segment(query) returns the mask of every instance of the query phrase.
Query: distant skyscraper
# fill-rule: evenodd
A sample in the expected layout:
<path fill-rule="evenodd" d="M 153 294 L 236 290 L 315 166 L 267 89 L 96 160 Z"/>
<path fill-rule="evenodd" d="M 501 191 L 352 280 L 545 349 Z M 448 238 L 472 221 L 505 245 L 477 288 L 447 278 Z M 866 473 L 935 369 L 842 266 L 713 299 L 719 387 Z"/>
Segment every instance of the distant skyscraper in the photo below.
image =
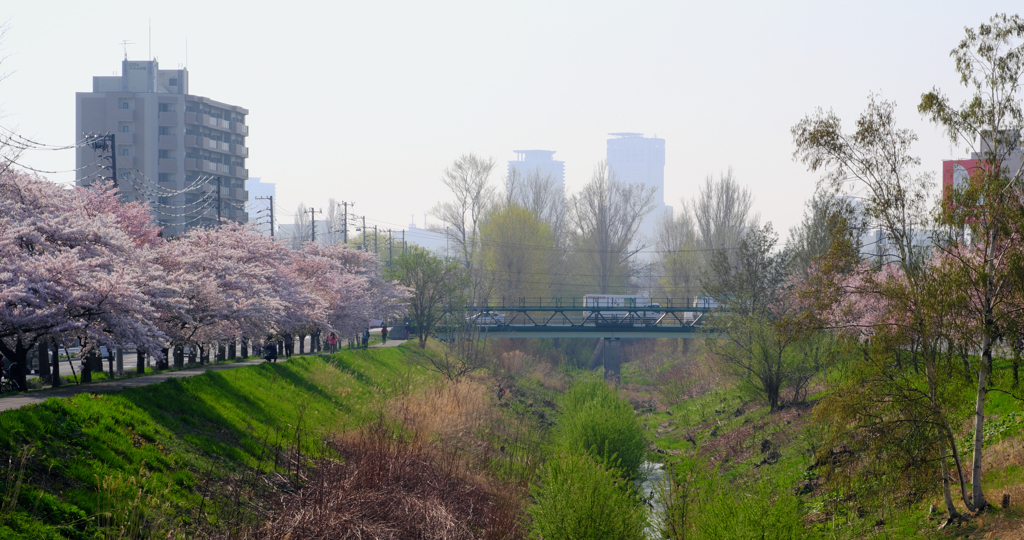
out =
<path fill-rule="evenodd" d="M 640 183 L 646 186 L 655 188 L 654 209 L 644 220 L 640 232 L 647 237 L 647 245 L 652 247 L 658 219 L 665 215 L 671 215 L 671 207 L 665 203 L 664 192 L 665 140 L 660 138 L 645 138 L 642 133 L 609 133 L 613 138 L 607 140 L 607 165 L 614 174 L 618 181 L 628 183 Z"/>
<path fill-rule="evenodd" d="M 247 109 L 188 94 L 189 75 L 186 69 L 160 70 L 157 61 L 131 61 L 124 59 L 120 76 L 93 76 L 92 91 L 76 93 L 76 141 L 91 133 L 114 137 L 118 188 L 124 200 L 148 202 L 156 222 L 163 227 L 165 235 L 175 236 L 192 227 L 213 225 L 217 217 L 216 192 L 219 178 L 221 217 L 241 223 L 249 221 L 244 206 L 248 198 L 245 188 L 248 127 L 245 123 Z M 77 183 L 84 186 L 96 179 L 110 176 L 106 161 L 92 148 L 83 145 L 76 152 Z"/>
<path fill-rule="evenodd" d="M 664 181 L 665 147 L 664 139 L 658 138 L 646 138 L 640 133 L 609 133 L 615 138 L 607 140 L 607 165 L 615 174 L 618 180 L 627 183 L 639 183 L 656 188 L 655 201 L 660 206 L 664 204 Z"/>
<path fill-rule="evenodd" d="M 245 206 L 250 221 L 257 223 L 256 227 L 264 236 L 270 236 L 270 225 L 269 200 L 261 200 L 256 197 L 274 197 L 276 193 L 276 183 L 265 183 L 261 182 L 261 178 L 254 178 L 250 177 L 246 182 L 246 186 L 249 196 L 249 200 Z M 281 215 L 275 215 L 275 221 L 280 221 Z"/>
<path fill-rule="evenodd" d="M 532 173 L 539 172 L 541 176 L 550 176 L 554 178 L 557 185 L 564 188 L 564 161 L 553 160 L 553 154 L 557 151 L 543 150 L 513 150 L 517 155 L 517 160 L 508 162 L 508 171 L 510 175 L 514 170 L 524 177 Z"/>

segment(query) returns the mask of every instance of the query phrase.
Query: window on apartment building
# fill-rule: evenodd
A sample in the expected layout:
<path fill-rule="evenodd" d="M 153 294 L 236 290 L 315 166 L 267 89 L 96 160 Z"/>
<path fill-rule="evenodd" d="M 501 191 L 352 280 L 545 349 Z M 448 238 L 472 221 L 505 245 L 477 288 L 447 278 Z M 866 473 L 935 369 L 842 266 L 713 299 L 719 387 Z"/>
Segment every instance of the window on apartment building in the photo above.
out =
<path fill-rule="evenodd" d="M 166 126 L 163 126 L 159 127 L 159 135 L 174 135 L 173 128 Z"/>
<path fill-rule="evenodd" d="M 121 156 L 125 157 L 129 157 L 130 155 L 129 149 L 125 148 L 121 150 Z"/>
<path fill-rule="evenodd" d="M 168 150 L 159 150 L 159 158 L 162 159 L 167 159 L 171 158 L 170 151 Z"/>
<path fill-rule="evenodd" d="M 158 181 L 161 183 L 168 183 L 172 182 L 171 174 L 167 173 L 159 173 L 158 177 Z"/>
<path fill-rule="evenodd" d="M 175 76 L 175 78 L 170 78 L 169 81 L 169 86 L 177 86 L 178 84 L 178 80 Z"/>
<path fill-rule="evenodd" d="M 126 101 L 122 101 L 120 104 L 120 108 L 124 110 L 128 110 L 129 108 L 129 103 Z"/>
<path fill-rule="evenodd" d="M 122 125 L 120 131 L 123 133 L 129 133 L 130 131 L 130 129 L 128 125 Z"/>

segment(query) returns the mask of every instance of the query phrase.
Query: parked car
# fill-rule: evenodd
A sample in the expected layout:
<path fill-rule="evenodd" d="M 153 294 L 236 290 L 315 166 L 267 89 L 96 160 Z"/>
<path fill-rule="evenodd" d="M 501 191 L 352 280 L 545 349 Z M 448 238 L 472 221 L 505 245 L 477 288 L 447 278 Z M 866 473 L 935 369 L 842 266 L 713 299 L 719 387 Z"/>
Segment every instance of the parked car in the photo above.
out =
<path fill-rule="evenodd" d="M 487 312 L 474 315 L 467 318 L 467 322 L 476 325 L 489 326 L 505 324 L 505 315 L 498 313 Z"/>

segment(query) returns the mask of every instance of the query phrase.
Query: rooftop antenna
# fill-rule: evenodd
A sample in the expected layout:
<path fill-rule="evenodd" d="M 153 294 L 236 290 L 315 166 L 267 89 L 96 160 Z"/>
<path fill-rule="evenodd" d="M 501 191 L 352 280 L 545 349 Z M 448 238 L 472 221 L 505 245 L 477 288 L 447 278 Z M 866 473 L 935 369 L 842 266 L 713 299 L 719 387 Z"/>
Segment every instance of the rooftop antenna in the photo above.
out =
<path fill-rule="evenodd" d="M 123 47 L 124 51 L 124 59 L 127 60 L 127 46 L 129 45 L 133 45 L 134 43 L 130 41 L 126 40 L 124 40 L 120 43 Z"/>

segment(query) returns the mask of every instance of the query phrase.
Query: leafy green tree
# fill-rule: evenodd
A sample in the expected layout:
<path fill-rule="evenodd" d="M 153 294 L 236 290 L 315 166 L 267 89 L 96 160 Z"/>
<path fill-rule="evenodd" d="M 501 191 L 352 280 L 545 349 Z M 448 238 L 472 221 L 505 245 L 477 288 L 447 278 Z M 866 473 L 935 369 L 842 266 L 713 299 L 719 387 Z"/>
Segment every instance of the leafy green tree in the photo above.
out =
<path fill-rule="evenodd" d="M 976 29 L 965 28 L 965 37 L 951 53 L 961 84 L 974 94 L 957 108 L 938 88 L 922 95 L 919 111 L 944 129 L 951 142 L 969 146 L 979 164 L 966 185 L 947 194 L 941 210 L 941 223 L 947 227 L 941 244 L 951 285 L 962 292 L 964 311 L 980 343 L 981 363 L 977 370 L 973 455 L 973 502 L 978 509 L 988 505 L 982 489 L 983 434 L 985 418 L 985 401 L 992 372 L 993 348 L 1003 329 L 1014 325 L 1022 306 L 1018 292 L 1021 286 L 1021 235 L 1024 231 L 1024 216 L 1020 202 L 1024 193 L 1021 185 L 1024 169 L 1020 148 L 1024 119 L 1020 90 L 1021 79 L 1024 74 L 1024 19 L 999 13 Z"/>
<path fill-rule="evenodd" d="M 666 298 L 694 300 L 699 293 L 700 261 L 698 246 L 698 239 L 692 215 L 684 202 L 684 210 L 677 216 L 668 216 L 659 222 L 656 239 L 658 259 L 656 264 L 661 275 L 658 286 Z"/>
<path fill-rule="evenodd" d="M 799 378 L 806 379 L 805 355 L 791 354 L 789 350 L 802 336 L 800 332 L 790 330 L 786 323 L 798 310 L 796 299 L 788 283 L 788 254 L 774 252 L 778 237 L 769 223 L 762 227 L 752 229 L 742 238 L 734 255 L 721 250 L 713 254 L 710 267 L 701 280 L 703 289 L 718 302 L 721 309 L 711 314 L 707 327 L 716 334 L 714 339 L 708 339 L 708 346 L 730 369 L 748 394 L 763 399 L 774 412 L 781 404 L 782 390 Z"/>
<path fill-rule="evenodd" d="M 852 444 L 863 438 L 879 445 L 860 466 L 865 470 L 899 464 L 901 474 L 880 476 L 890 493 L 901 488 L 900 476 L 911 473 L 932 474 L 937 460 L 942 477 L 947 511 L 952 521 L 960 516 L 949 494 L 948 463 L 950 449 L 959 468 L 960 464 L 949 433 L 955 418 L 955 404 L 943 399 L 952 383 L 944 377 L 952 355 L 943 355 L 941 344 L 950 340 L 950 328 L 942 310 L 931 307 L 936 299 L 946 300 L 958 297 L 955 288 L 949 288 L 950 281 L 938 277 L 928 245 L 920 239 L 933 225 L 927 206 L 932 175 L 916 171 L 921 160 L 910 153 L 917 136 L 910 130 L 897 127 L 894 104 L 871 97 L 852 134 L 843 131 L 841 120 L 833 113 L 819 110 L 800 121 L 791 129 L 796 147 L 795 156 L 813 170 L 825 173 L 820 186 L 837 193 L 847 189 L 858 191 L 861 208 L 872 227 L 881 229 L 887 245 L 880 251 L 876 270 L 863 263 L 853 271 L 842 256 L 826 263 L 818 276 L 817 305 L 830 327 L 851 337 L 850 343 L 866 360 L 857 366 L 861 373 L 844 381 L 832 392 L 819 420 L 828 424 L 834 438 L 822 450 L 829 453 L 836 444 Z M 905 396 L 906 407 L 890 407 L 894 396 Z M 871 438 L 876 429 L 893 437 Z M 903 363 L 904 351 L 911 350 L 910 365 Z M 908 439 L 903 428 L 911 429 L 912 442 L 904 444 Z M 973 508 L 962 488 L 965 506 Z M 916 458 L 923 455 L 932 456 L 932 461 Z M 895 429 L 885 429 L 890 421 Z"/>
<path fill-rule="evenodd" d="M 461 303 L 462 293 L 465 287 L 466 273 L 458 261 L 442 258 L 419 246 L 410 245 L 404 254 L 396 258 L 387 273 L 388 279 L 396 280 L 402 285 L 412 289 L 413 293 L 409 301 L 409 310 L 418 331 L 419 347 L 424 348 L 428 337 L 433 331 L 443 316 L 445 308 Z"/>
<path fill-rule="evenodd" d="M 483 268 L 490 275 L 492 296 L 496 300 L 504 297 L 508 302 L 523 297 L 548 297 L 550 288 L 549 265 L 554 245 L 554 240 L 548 225 L 538 220 L 534 213 L 524 207 L 513 204 L 499 207 L 491 211 L 480 227 L 481 245 L 483 256 Z"/>

